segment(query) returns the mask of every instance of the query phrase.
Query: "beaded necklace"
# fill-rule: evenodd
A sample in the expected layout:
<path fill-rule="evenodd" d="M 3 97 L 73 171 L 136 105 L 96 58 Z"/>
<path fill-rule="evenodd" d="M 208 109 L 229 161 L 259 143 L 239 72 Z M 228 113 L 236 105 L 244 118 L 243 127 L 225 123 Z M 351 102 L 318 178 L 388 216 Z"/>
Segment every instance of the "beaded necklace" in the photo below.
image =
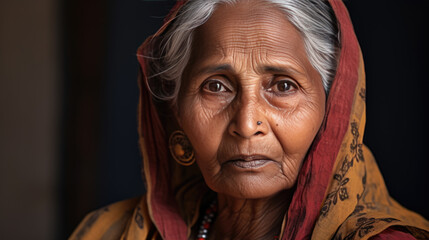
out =
<path fill-rule="evenodd" d="M 208 234 L 209 230 L 213 223 L 215 219 L 217 211 L 217 205 L 216 201 L 213 201 L 207 209 L 204 216 L 199 229 L 197 237 L 197 240 L 203 240 L 208 238 Z M 274 236 L 274 240 L 278 240 L 279 238 L 279 236 Z"/>
<path fill-rule="evenodd" d="M 208 231 L 212 224 L 215 218 L 215 215 L 217 211 L 217 204 L 214 200 L 206 211 L 201 224 L 199 230 L 197 237 L 197 240 L 202 240 L 207 239 L 208 235 Z"/>

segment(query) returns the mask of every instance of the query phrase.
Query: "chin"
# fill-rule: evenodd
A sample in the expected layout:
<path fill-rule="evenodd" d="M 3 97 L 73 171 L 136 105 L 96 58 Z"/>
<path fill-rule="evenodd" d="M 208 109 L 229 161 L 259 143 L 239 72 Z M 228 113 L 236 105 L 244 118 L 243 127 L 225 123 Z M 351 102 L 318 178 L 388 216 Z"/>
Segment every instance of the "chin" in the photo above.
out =
<path fill-rule="evenodd" d="M 225 178 L 225 181 L 221 181 L 213 183 L 207 183 L 211 189 L 219 194 L 226 195 L 230 197 L 242 199 L 257 199 L 266 198 L 274 196 L 283 191 L 292 189 L 295 182 L 291 182 L 285 181 L 284 182 L 278 181 L 277 182 L 278 178 L 274 177 L 269 178 L 255 174 L 250 173 L 248 174 L 240 174 L 232 177 Z"/>

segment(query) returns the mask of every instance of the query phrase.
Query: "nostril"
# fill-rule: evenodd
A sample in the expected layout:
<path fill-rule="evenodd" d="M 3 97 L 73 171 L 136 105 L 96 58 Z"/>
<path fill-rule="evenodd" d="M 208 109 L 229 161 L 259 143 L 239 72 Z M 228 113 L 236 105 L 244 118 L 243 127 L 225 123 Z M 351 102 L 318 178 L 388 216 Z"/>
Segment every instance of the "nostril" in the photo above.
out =
<path fill-rule="evenodd" d="M 239 132 L 235 131 L 233 131 L 233 135 L 234 133 L 235 135 L 240 137 L 244 137 L 246 135 L 241 135 Z M 257 131 L 256 134 L 255 132 L 253 136 L 256 136 L 262 134 L 264 133 L 261 131 Z"/>

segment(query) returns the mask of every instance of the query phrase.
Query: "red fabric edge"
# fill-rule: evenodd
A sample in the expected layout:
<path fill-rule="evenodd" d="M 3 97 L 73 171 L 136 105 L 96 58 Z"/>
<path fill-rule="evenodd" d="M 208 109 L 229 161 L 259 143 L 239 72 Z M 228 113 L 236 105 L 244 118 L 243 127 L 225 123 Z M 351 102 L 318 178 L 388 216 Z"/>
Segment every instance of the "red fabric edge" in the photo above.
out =
<path fill-rule="evenodd" d="M 388 228 L 386 229 L 380 233 L 368 239 L 371 240 L 416 240 L 416 238 L 410 234 L 390 228 Z"/>

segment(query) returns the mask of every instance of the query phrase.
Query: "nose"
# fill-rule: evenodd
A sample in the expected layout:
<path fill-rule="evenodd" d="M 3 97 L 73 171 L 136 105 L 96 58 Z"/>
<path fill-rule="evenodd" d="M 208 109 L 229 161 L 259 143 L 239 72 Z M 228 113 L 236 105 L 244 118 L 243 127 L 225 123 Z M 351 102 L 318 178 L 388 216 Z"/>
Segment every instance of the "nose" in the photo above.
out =
<path fill-rule="evenodd" d="M 249 100 L 243 99 L 239 105 L 237 106 L 233 117 L 228 127 L 228 132 L 233 136 L 249 139 L 256 136 L 262 136 L 266 135 L 269 127 L 266 119 L 264 115 L 262 106 L 259 105 L 257 100 Z"/>

